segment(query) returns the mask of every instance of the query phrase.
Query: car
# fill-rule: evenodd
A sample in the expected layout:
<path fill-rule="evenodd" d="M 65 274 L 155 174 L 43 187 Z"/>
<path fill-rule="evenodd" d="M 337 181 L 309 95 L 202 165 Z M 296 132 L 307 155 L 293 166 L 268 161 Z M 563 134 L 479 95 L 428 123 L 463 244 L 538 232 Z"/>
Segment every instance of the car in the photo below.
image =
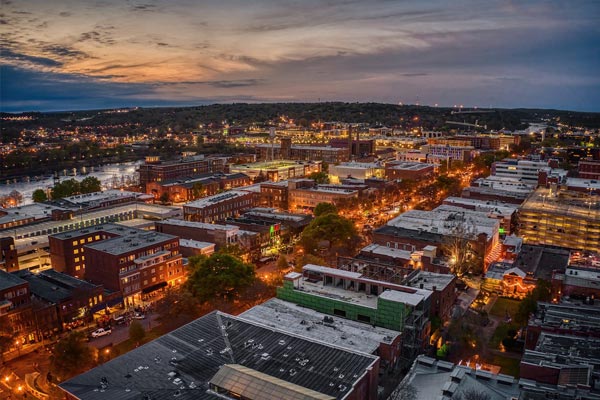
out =
<path fill-rule="evenodd" d="M 133 317 L 135 319 L 145 319 L 145 314 L 139 313 L 135 313 Z"/>
<path fill-rule="evenodd" d="M 109 335 L 113 332 L 112 331 L 109 327 L 108 329 L 100 328 L 99 328 L 91 333 L 91 336 L 94 338 L 100 337 L 102 336 Z"/>
<path fill-rule="evenodd" d="M 126 321 L 124 316 L 119 316 L 114 318 L 113 319 L 114 323 L 121 325 L 125 323 Z"/>

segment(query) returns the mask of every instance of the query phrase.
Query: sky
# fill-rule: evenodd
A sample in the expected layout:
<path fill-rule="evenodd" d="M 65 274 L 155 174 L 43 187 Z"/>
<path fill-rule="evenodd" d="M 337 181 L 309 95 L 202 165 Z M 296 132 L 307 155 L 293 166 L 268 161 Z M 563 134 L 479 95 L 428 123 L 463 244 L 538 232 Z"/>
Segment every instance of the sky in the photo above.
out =
<path fill-rule="evenodd" d="M 474 107 L 526 107 L 600 111 L 600 0 L 440 0 L 339 0 L 201 0 L 138 1 L 118 0 L 0 0 L 0 110 L 9 112 L 90 109 L 136 106 L 201 105 L 210 103 L 331 101 L 372 102 Z"/>

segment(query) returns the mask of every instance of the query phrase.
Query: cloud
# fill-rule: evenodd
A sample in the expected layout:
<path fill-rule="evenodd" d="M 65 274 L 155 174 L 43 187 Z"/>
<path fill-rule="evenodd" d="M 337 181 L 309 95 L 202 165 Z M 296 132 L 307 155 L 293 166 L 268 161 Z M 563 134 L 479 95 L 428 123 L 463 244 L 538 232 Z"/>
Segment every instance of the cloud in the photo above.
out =
<path fill-rule="evenodd" d="M 37 65 L 44 67 L 58 67 L 62 65 L 62 63 L 56 60 L 44 57 L 32 56 L 15 52 L 13 50 L 6 48 L 1 48 L 0 52 L 5 61 L 5 62 L 22 64 L 23 63 L 30 65 L 32 64 Z"/>

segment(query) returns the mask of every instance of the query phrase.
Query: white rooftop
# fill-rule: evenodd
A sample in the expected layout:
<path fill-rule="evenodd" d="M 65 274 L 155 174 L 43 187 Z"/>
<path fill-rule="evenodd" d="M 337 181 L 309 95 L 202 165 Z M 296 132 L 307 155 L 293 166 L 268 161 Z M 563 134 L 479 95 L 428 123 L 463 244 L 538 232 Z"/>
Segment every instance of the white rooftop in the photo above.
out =
<path fill-rule="evenodd" d="M 261 323 L 261 324 L 280 329 L 305 337 L 319 340 L 354 351 L 359 351 L 370 354 L 378 350 L 380 343 L 391 343 L 392 339 L 398 336 L 400 332 L 378 327 L 372 327 L 371 325 L 338 317 L 332 316 L 333 322 L 323 323 L 325 314 L 275 298 L 254 307 L 239 315 L 240 318 Z"/>
<path fill-rule="evenodd" d="M 184 239 L 180 238 L 179 243 L 181 247 L 185 247 L 199 249 L 204 250 L 202 249 L 207 249 L 214 248 L 215 244 L 214 243 L 198 241 L 190 239 Z"/>
<path fill-rule="evenodd" d="M 443 235 L 452 235 L 455 227 L 460 224 L 465 224 L 467 228 L 472 229 L 476 235 L 484 233 L 489 239 L 497 234 L 500 222 L 496 219 L 487 217 L 485 213 L 463 209 L 459 210 L 461 211 L 439 210 L 426 211 L 420 210 L 410 210 L 388 221 L 387 225 L 412 230 L 420 230 L 431 233 L 435 233 Z"/>
<path fill-rule="evenodd" d="M 216 224 L 200 222 L 193 221 L 189 221 L 177 219 L 167 219 L 160 222 L 161 224 L 176 225 L 174 226 L 188 227 L 201 229 L 210 230 L 239 231 L 241 229 L 238 226 L 225 224 Z"/>
<path fill-rule="evenodd" d="M 409 251 L 394 248 L 373 243 L 361 249 L 361 252 L 368 252 L 393 258 L 397 258 L 407 260 L 411 258 L 411 252 Z"/>
<path fill-rule="evenodd" d="M 444 204 L 454 205 L 465 208 L 463 206 L 473 207 L 475 211 L 486 211 L 496 215 L 500 215 L 509 216 L 516 212 L 518 208 L 518 206 L 512 204 L 490 200 L 481 200 L 469 198 L 455 197 L 448 197 L 444 200 Z"/>
<path fill-rule="evenodd" d="M 131 191 L 125 191 L 110 189 L 112 190 L 108 190 L 102 191 L 65 197 L 64 200 L 77 204 L 84 203 L 118 199 L 121 198 L 135 198 L 144 193 L 133 192 Z"/>
<path fill-rule="evenodd" d="M 386 290 L 378 296 L 383 299 L 401 303 L 406 304 L 413 306 L 417 306 L 421 302 L 428 297 L 422 293 L 411 293 L 393 290 Z"/>
<path fill-rule="evenodd" d="M 566 183 L 568 187 L 589 188 L 593 189 L 594 190 L 600 190 L 600 180 L 596 180 L 577 178 L 567 178 Z"/>
<path fill-rule="evenodd" d="M 361 278 L 362 274 L 354 272 L 337 269 L 318 265 L 311 264 L 307 264 L 303 267 L 303 271 L 307 271 L 323 273 L 334 274 L 337 276 L 343 277 L 351 279 L 356 279 Z"/>

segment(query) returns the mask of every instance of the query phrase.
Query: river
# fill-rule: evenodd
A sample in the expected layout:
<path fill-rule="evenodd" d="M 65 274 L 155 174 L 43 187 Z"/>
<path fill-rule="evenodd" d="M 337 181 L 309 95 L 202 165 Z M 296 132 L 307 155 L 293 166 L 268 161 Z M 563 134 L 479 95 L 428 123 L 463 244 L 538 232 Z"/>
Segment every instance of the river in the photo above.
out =
<path fill-rule="evenodd" d="M 103 189 L 117 188 L 123 186 L 137 184 L 139 179 L 136 169 L 143 161 L 139 161 L 123 163 L 109 164 L 97 167 L 87 167 L 87 174 L 82 174 L 80 170 L 75 171 L 71 170 L 63 170 L 59 172 L 61 181 L 74 178 L 80 181 L 86 177 L 91 176 L 98 178 L 101 181 Z M 8 183 L 5 181 L 0 182 L 0 196 L 7 195 L 15 189 L 23 195 L 23 205 L 32 203 L 32 193 L 37 189 L 48 189 L 52 187 L 54 183 L 52 176 L 48 175 L 43 177 L 39 177 L 35 181 L 33 177 L 29 182 L 21 181 L 17 182 L 11 181 Z M 72 175 L 74 171 L 77 175 Z"/>

